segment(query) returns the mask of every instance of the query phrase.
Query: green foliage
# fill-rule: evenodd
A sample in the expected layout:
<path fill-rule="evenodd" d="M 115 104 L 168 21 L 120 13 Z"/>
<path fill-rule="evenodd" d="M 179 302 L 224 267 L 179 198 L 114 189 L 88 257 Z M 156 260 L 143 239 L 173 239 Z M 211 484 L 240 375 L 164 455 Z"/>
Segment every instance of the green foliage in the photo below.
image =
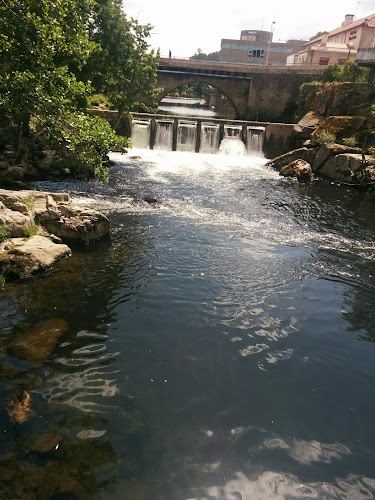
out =
<path fill-rule="evenodd" d="M 0 275 L 0 287 L 3 287 L 5 283 L 5 278 L 3 274 L 1 272 Z"/>
<path fill-rule="evenodd" d="M 38 234 L 40 227 L 41 226 L 35 225 L 31 225 L 23 230 L 23 235 L 25 238 L 29 238 Z"/>
<path fill-rule="evenodd" d="M 341 81 L 342 71 L 342 67 L 341 67 L 336 63 L 328 66 L 323 70 L 322 77 L 322 82 L 325 83 L 330 82 Z"/>
<path fill-rule="evenodd" d="M 119 111 L 119 122 L 123 114 L 141 110 L 150 112 L 152 104 L 160 90 L 155 88 L 157 69 L 157 59 L 160 53 L 150 49 L 147 39 L 151 34 L 152 25 L 142 25 L 135 19 L 128 19 L 122 9 L 119 2 L 105 0 L 97 3 L 94 16 L 94 22 L 95 28 L 92 32 L 92 39 L 100 49 L 92 52 L 83 75 L 87 80 L 91 80 L 95 89 L 100 92 L 104 92 L 107 96 L 113 107 Z"/>
<path fill-rule="evenodd" d="M 327 130 L 322 130 L 317 133 L 315 137 L 318 144 L 331 144 L 336 142 L 336 138 L 335 134 Z"/>
<path fill-rule="evenodd" d="M 109 109 L 109 104 L 110 106 L 108 99 L 105 95 L 101 94 L 93 94 L 88 97 L 88 107 L 91 108 L 94 106 L 100 106 L 104 109 Z"/>
<path fill-rule="evenodd" d="M 56 141 L 64 146 L 71 162 L 69 168 L 73 165 L 75 170 L 83 177 L 90 177 L 94 174 L 100 181 L 105 182 L 107 178 L 107 169 L 105 163 L 105 155 L 112 149 L 117 149 L 121 146 L 128 147 L 130 142 L 124 137 L 119 137 L 111 127 L 108 122 L 101 118 L 87 115 L 81 112 L 72 113 L 68 112 L 61 115 L 58 120 L 54 120 L 48 123 L 48 127 L 49 137 L 51 142 Z"/>
<path fill-rule="evenodd" d="M 315 39 L 325 34 L 329 34 L 328 33 L 327 31 L 321 31 L 317 32 L 314 36 L 310 37 L 309 41 L 310 39 L 310 41 Z"/>
<path fill-rule="evenodd" d="M 9 231 L 5 225 L 1 224 L 0 225 L 0 243 L 7 239 L 9 235 Z"/>
<path fill-rule="evenodd" d="M 336 63 L 328 66 L 324 70 L 322 74 L 322 82 L 326 83 L 329 82 L 357 82 L 366 81 L 366 69 L 356 65 L 352 60 L 346 61 L 344 66 L 340 66 Z"/>
<path fill-rule="evenodd" d="M 190 59 L 197 60 L 220 61 L 220 53 L 219 51 L 213 52 L 207 54 L 203 52 L 200 48 L 198 48 L 196 53 L 192 56 L 191 55 Z"/>
<path fill-rule="evenodd" d="M 85 117 L 79 110 L 86 107 L 89 95 L 94 91 L 107 94 L 111 103 L 122 115 L 142 107 L 147 110 L 146 101 L 151 105 L 158 91 L 154 87 L 157 69 L 157 52 L 150 51 L 146 39 L 150 36 L 151 26 L 142 26 L 135 20 L 126 18 L 119 0 L 37 0 L 7 0 L 0 3 L 0 101 L 0 116 L 2 126 L 15 129 L 15 143 L 24 144 L 30 130 L 30 122 L 35 123 L 39 133 L 53 142 L 54 146 L 81 164 L 81 170 L 87 174 L 94 173 L 105 179 L 105 167 L 103 159 L 109 147 L 127 144 L 126 140 L 117 138 L 106 122 L 90 117 Z"/>
<path fill-rule="evenodd" d="M 347 146 L 350 147 L 355 147 L 357 142 L 355 137 L 354 136 L 350 136 L 352 137 L 344 138 L 342 139 L 342 143 Z"/>
<path fill-rule="evenodd" d="M 343 82 L 357 82 L 366 81 L 366 68 L 358 66 L 352 61 L 346 61 L 342 71 L 342 77 L 341 77 Z"/>

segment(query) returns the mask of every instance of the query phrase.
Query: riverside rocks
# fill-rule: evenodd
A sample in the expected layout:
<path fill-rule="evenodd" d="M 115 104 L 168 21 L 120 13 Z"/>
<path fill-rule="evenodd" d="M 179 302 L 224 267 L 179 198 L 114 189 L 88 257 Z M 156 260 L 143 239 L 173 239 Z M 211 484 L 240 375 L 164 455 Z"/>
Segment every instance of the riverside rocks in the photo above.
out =
<path fill-rule="evenodd" d="M 0 189 L 0 236 L 8 238 L 0 244 L 0 269 L 3 274 L 18 278 L 27 278 L 38 272 L 50 269 L 57 261 L 72 254 L 70 248 L 65 244 L 61 244 L 61 240 L 68 243 L 73 241 L 87 243 L 108 236 L 110 232 L 110 221 L 102 214 L 94 210 L 90 210 L 74 205 L 68 194 L 31 191 L 12 191 Z M 32 237 L 27 238 L 31 233 Z"/>
<path fill-rule="evenodd" d="M 281 168 L 280 175 L 287 177 L 296 177 L 299 182 L 304 183 L 309 182 L 314 180 L 312 170 L 310 164 L 303 160 L 298 159 Z"/>
<path fill-rule="evenodd" d="M 313 173 L 347 184 L 364 186 L 375 183 L 375 160 L 372 156 L 359 154 L 359 148 L 352 148 L 338 144 L 324 144 L 316 148 L 301 148 L 287 153 L 269 161 L 267 165 L 281 171 L 284 167 L 288 167 L 283 171 L 292 171 L 292 167 L 296 160 L 303 160 L 311 165 Z"/>

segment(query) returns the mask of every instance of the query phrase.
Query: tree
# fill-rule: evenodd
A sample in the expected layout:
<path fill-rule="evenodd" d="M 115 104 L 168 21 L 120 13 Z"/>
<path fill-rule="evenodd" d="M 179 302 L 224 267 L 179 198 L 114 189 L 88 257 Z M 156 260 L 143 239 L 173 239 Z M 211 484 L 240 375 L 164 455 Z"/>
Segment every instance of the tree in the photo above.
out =
<path fill-rule="evenodd" d="M 7 134 L 11 127 L 16 128 L 19 144 L 29 135 L 30 123 L 56 145 L 80 163 L 85 170 L 104 176 L 103 156 L 110 148 L 119 146 L 119 140 L 106 122 L 85 115 L 79 111 L 85 107 L 87 97 L 93 90 L 93 85 L 107 92 L 114 106 L 122 113 L 131 111 L 144 103 L 145 99 L 152 101 L 157 92 L 154 88 L 157 66 L 157 54 L 150 50 L 146 40 L 150 33 L 151 25 L 142 26 L 136 21 L 127 19 L 121 7 L 121 0 L 20 0 L 0 0 L 0 119 L 7 122 Z M 121 144 L 126 145 L 127 141 L 123 137 Z"/>
<path fill-rule="evenodd" d="M 342 70 L 341 81 L 346 82 L 356 82 L 365 81 L 366 79 L 366 69 L 355 64 L 354 61 L 348 60 L 345 64 Z"/>
<path fill-rule="evenodd" d="M 107 95 L 113 107 L 119 111 L 119 122 L 123 114 L 142 109 L 148 111 L 159 91 L 155 86 L 157 70 L 157 60 L 159 53 L 150 49 L 147 40 L 153 26 L 139 24 L 137 20 L 127 18 L 121 7 L 121 2 L 110 0 L 102 0 L 97 7 L 94 20 L 95 28 L 92 32 L 92 40 L 101 48 L 92 52 L 86 70 L 86 78 L 92 79 L 94 87 Z"/>
<path fill-rule="evenodd" d="M 366 69 L 361 67 L 357 66 L 353 61 L 347 60 L 344 66 L 340 66 L 336 63 L 328 66 L 324 70 L 322 74 L 322 82 L 356 82 L 365 81 Z"/>
<path fill-rule="evenodd" d="M 328 82 L 341 81 L 342 69 L 337 63 L 328 66 L 323 70 L 322 77 L 322 82 L 326 83 Z"/>
<path fill-rule="evenodd" d="M 310 41 L 320 37 L 323 35 L 328 34 L 328 32 L 326 31 L 321 31 L 317 32 L 314 36 L 310 37 Z"/>
<path fill-rule="evenodd" d="M 220 61 L 220 53 L 219 51 L 215 52 L 210 52 L 212 53 L 207 54 L 202 51 L 202 49 L 198 48 L 196 53 L 192 56 L 191 55 L 190 59 L 197 60 Z"/>
<path fill-rule="evenodd" d="M 19 137 L 27 132 L 31 116 L 51 115 L 60 109 L 63 104 L 80 100 L 87 90 L 84 85 L 77 82 L 74 75 L 69 72 L 68 66 L 73 63 L 77 66 L 83 66 L 93 46 L 87 34 L 90 13 L 92 8 L 92 0 L 61 0 L 57 2 L 50 2 L 46 0 L 4 0 L 0 5 L 0 68 L 0 111 L 10 116 L 18 129 Z"/>

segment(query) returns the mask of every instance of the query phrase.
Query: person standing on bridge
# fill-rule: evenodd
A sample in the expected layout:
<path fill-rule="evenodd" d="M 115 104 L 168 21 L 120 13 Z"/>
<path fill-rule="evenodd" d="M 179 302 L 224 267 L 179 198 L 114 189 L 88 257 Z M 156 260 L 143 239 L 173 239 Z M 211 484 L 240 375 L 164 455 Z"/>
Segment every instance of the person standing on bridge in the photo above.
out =
<path fill-rule="evenodd" d="M 171 54 L 172 54 L 170 49 L 169 52 L 169 58 L 171 58 Z"/>

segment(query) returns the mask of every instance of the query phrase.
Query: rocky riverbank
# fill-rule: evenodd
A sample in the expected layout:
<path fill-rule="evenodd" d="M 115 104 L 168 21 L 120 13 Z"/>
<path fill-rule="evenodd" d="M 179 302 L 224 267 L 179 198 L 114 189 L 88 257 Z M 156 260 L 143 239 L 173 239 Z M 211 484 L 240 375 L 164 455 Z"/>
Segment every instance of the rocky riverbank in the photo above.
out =
<path fill-rule="evenodd" d="M 280 175 L 296 177 L 300 181 L 312 180 L 317 176 L 321 176 L 347 184 L 359 186 L 366 186 L 375 184 L 375 158 L 370 155 L 363 155 L 358 148 L 351 148 L 338 144 L 324 144 L 319 147 L 311 148 L 306 147 L 297 149 L 275 158 L 266 164 L 280 171 Z"/>
<path fill-rule="evenodd" d="M 39 272 L 51 269 L 58 261 L 71 255 L 71 248 L 67 245 L 73 242 L 88 243 L 110 235 L 110 222 L 104 215 L 94 210 L 82 208 L 74 204 L 68 194 L 33 191 L 27 190 L 15 191 L 0 189 L 0 270 L 5 279 L 20 278 L 27 278 Z"/>

